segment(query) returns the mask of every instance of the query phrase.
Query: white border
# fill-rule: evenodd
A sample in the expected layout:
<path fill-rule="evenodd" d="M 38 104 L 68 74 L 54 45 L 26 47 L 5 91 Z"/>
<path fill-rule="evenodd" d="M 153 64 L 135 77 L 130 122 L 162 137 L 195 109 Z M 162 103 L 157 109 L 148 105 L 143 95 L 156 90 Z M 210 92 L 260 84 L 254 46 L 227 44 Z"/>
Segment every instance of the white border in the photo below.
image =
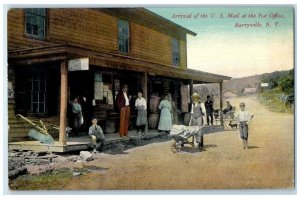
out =
<path fill-rule="evenodd" d="M 27 5 L 40 4 L 38 5 L 45 4 L 50 7 L 67 7 L 102 6 L 106 7 L 133 6 L 144 6 L 148 5 L 161 7 L 162 6 L 169 6 L 164 4 L 189 5 L 201 4 L 218 5 L 254 5 L 261 5 L 270 4 L 274 5 L 281 4 L 294 4 L 296 12 L 298 2 L 295 0 L 282 0 L 276 1 L 272 0 L 264 1 L 253 0 L 241 1 L 226 1 L 216 0 L 206 1 L 188 0 L 177 2 L 170 0 L 152 0 L 150 5 L 147 1 L 128 0 L 124 3 L 125 1 L 118 0 L 96 1 L 89 2 L 82 0 L 64 0 L 63 2 L 58 0 L 52 0 L 50 4 L 48 0 L 27 0 L 25 5 L 23 1 L 11 0 L 3 0 L 1 3 L 0 13 L 3 13 L 3 17 L 1 21 L 1 43 L 3 43 L 1 57 L 3 70 L 0 70 L 0 85 L 0 92 L 3 100 L 0 106 L 1 115 L 0 124 L 2 138 L 0 142 L 0 147 L 3 151 L 0 155 L 0 161 L 2 168 L 0 176 L 8 176 L 3 171 L 7 171 L 7 154 L 6 150 L 8 146 L 7 141 L 7 129 L 7 106 L 7 64 L 6 31 L 3 31 L 6 26 L 6 15 L 8 6 L 19 7 L 23 7 Z M 205 198 L 213 198 L 217 197 L 228 198 L 240 198 L 259 197 L 282 198 L 296 198 L 299 185 L 298 181 L 299 177 L 298 170 L 298 151 L 297 142 L 298 144 L 297 127 L 298 119 L 297 114 L 299 109 L 297 97 L 296 96 L 295 132 L 296 138 L 295 143 L 296 141 L 296 162 L 295 173 L 296 187 L 295 191 L 287 190 L 226 190 L 196 191 L 157 191 L 153 192 L 145 191 L 105 191 L 97 192 L 90 191 L 68 192 L 57 192 L 53 191 L 49 192 L 18 192 L 18 195 L 5 195 L 10 194 L 8 190 L 7 183 L 9 181 L 1 181 L 0 185 L 1 189 L 2 198 L 40 198 L 39 193 L 44 195 L 41 197 L 51 198 L 54 196 L 48 196 L 43 194 L 52 194 L 66 198 L 68 194 L 73 193 L 72 198 L 81 198 L 86 194 L 104 194 L 107 198 L 117 197 L 121 194 L 126 198 L 135 198 L 139 197 L 152 198 L 153 196 L 145 196 L 145 194 L 160 195 L 165 198 L 165 195 L 173 195 L 172 198 L 193 197 L 202 197 L 200 196 L 183 196 L 185 195 L 196 194 L 206 195 Z M 297 61 L 298 54 L 297 47 L 298 41 L 296 36 L 299 23 L 298 16 L 296 16 L 295 31 L 295 50 L 296 54 L 295 61 L 295 73 L 298 78 Z M 89 198 L 98 198 L 103 196 L 88 195 Z M 296 88 L 298 88 L 298 82 L 296 77 Z M 297 90 L 295 90 L 296 94 L 297 96 Z"/>

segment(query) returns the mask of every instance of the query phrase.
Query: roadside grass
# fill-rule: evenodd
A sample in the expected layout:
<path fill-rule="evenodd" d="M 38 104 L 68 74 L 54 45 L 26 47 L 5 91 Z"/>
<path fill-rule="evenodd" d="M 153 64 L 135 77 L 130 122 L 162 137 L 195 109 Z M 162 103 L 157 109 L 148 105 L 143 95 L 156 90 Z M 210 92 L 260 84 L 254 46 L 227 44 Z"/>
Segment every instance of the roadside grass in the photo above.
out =
<path fill-rule="evenodd" d="M 293 113 L 293 107 L 287 104 L 286 103 L 283 99 L 282 96 L 284 96 L 284 94 L 280 92 L 276 89 L 271 89 L 273 90 L 268 90 L 258 94 L 258 101 L 262 104 L 266 106 L 269 110 L 274 112 L 289 113 Z"/>

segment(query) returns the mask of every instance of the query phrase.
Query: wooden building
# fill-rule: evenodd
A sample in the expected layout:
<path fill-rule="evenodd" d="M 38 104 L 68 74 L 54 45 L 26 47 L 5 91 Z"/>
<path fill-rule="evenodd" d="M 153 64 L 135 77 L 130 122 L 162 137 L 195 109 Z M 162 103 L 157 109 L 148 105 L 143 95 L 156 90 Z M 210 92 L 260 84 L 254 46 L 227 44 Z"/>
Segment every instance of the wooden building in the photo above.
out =
<path fill-rule="evenodd" d="M 60 128 L 59 132 L 55 131 L 51 133 L 54 137 L 59 137 L 59 142 L 62 146 L 66 145 L 65 129 L 68 124 L 68 101 L 74 97 L 81 96 L 86 104 L 86 126 L 91 116 L 95 116 L 100 119 L 100 123 L 107 133 L 111 133 L 110 125 L 115 124 L 113 121 L 117 120 L 118 116 L 114 100 L 122 84 L 128 84 L 132 96 L 136 95 L 138 90 L 142 90 L 149 103 L 152 95 L 160 96 L 166 93 L 171 95 L 175 115 L 181 115 L 189 111 L 189 99 L 193 83 L 219 83 L 221 92 L 223 80 L 231 79 L 229 77 L 193 70 L 187 68 L 187 47 L 186 34 L 195 36 L 197 34 L 143 8 L 85 8 L 76 9 L 66 8 L 62 9 L 56 8 L 35 8 L 33 9 L 11 9 L 8 13 L 8 60 L 9 102 L 9 141 L 19 141 L 27 139 L 27 132 L 25 123 L 15 118 L 16 113 L 31 117 L 39 117 L 44 121 L 57 124 Z M 131 118 L 134 119 L 134 112 Z M 157 111 L 153 110 L 153 115 Z"/>

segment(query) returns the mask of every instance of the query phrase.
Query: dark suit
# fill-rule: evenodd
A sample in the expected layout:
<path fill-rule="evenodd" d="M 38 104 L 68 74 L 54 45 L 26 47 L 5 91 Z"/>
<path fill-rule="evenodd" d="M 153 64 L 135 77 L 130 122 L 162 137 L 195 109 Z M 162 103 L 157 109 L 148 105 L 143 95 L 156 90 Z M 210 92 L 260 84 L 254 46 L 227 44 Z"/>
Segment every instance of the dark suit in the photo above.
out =
<path fill-rule="evenodd" d="M 120 122 L 119 133 L 121 137 L 129 135 L 128 134 L 129 121 L 130 111 L 130 106 L 128 105 L 126 105 L 126 99 L 125 99 L 123 91 L 122 91 L 118 93 L 116 100 L 117 106 L 120 111 Z"/>
<path fill-rule="evenodd" d="M 209 118 L 211 122 L 211 125 L 213 125 L 213 102 L 211 100 L 207 100 L 205 103 L 206 113 L 207 124 L 209 125 Z"/>

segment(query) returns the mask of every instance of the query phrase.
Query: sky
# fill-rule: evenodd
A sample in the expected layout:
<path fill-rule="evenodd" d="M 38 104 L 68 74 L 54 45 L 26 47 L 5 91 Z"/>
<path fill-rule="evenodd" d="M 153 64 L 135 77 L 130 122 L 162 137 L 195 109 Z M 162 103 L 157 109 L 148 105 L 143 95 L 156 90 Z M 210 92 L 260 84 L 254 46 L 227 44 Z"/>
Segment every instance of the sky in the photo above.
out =
<path fill-rule="evenodd" d="M 174 7 L 153 7 L 147 9 L 192 31 L 198 34 L 197 36 L 187 35 L 187 46 L 188 68 L 224 75 L 237 78 L 276 71 L 287 70 L 294 68 L 294 41 L 293 37 L 294 25 L 294 10 L 293 6 L 288 6 L 218 6 Z M 250 24 L 260 24 L 260 26 L 250 26 Z"/>

